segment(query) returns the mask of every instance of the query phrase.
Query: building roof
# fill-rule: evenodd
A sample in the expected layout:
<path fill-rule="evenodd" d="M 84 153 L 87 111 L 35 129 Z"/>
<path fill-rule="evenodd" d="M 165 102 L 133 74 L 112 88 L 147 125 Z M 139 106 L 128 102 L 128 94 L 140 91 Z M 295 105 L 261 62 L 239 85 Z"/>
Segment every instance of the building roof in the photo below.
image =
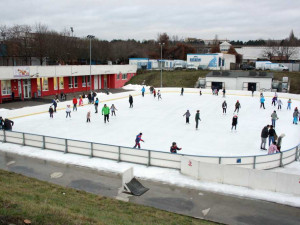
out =
<path fill-rule="evenodd" d="M 225 41 L 221 43 L 220 46 L 231 46 L 231 44 L 226 41 Z"/>
<path fill-rule="evenodd" d="M 274 78 L 273 73 L 265 72 L 247 71 L 212 71 L 205 76 L 207 77 L 232 78 L 244 77 L 255 78 Z"/>

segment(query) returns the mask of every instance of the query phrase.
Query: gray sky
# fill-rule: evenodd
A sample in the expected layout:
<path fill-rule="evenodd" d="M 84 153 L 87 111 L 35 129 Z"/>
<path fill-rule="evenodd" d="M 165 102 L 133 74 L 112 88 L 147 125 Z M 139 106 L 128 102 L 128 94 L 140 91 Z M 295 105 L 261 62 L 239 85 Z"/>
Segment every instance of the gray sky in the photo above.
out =
<path fill-rule="evenodd" d="M 219 39 L 242 40 L 244 41 L 252 39 L 282 39 L 288 36 L 292 28 L 296 36 L 300 38 L 300 0 L 216 0 L 212 1 L 206 0 L 191 0 L 187 1 L 177 0 L 147 0 L 53 0 L 0 0 L 1 9 L 0 18 L 0 25 L 5 25 L 9 26 L 17 24 L 33 25 L 37 23 L 45 24 L 51 29 L 59 31 L 73 27 L 75 36 L 83 37 L 89 34 L 94 34 L 97 38 L 106 40 L 119 39 L 132 39 L 141 40 L 156 39 L 158 34 L 165 32 L 170 36 L 176 35 L 180 38 L 193 37 L 204 39 L 213 39 L 217 33 Z"/>

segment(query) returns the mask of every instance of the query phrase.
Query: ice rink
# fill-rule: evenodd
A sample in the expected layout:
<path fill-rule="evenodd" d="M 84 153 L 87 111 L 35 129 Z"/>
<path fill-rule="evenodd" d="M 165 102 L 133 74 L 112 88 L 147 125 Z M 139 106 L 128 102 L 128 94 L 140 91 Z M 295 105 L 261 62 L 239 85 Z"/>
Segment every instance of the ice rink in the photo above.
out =
<path fill-rule="evenodd" d="M 260 150 L 260 136 L 262 128 L 266 125 L 271 123 L 271 113 L 276 109 L 279 119 L 276 124 L 276 131 L 278 136 L 282 133 L 286 134 L 282 144 L 282 150 L 286 150 L 295 146 L 300 143 L 300 125 L 292 125 L 293 108 L 300 106 L 298 101 L 293 100 L 292 110 L 287 111 L 287 99 L 278 94 L 284 104 L 281 111 L 271 105 L 271 97 L 266 97 L 265 110 L 259 108 L 260 102 L 258 94 L 254 97 L 246 96 L 243 91 L 230 93 L 223 99 L 221 92 L 219 96 L 211 95 L 209 91 L 200 96 L 197 89 L 190 89 L 181 96 L 179 92 L 171 92 L 166 90 L 162 91 L 162 100 L 155 99 L 148 92 L 144 98 L 140 95 L 134 96 L 133 108 L 129 108 L 128 93 L 124 93 L 122 97 L 117 99 L 110 95 L 111 100 L 103 102 L 100 95 L 99 113 L 95 114 L 94 105 L 86 105 L 71 113 L 72 119 L 66 118 L 65 110 L 63 109 L 54 114 L 54 118 L 50 120 L 49 113 L 45 113 L 14 119 L 15 124 L 13 130 L 30 133 L 87 141 L 131 147 L 135 145 L 135 136 L 142 131 L 145 142 L 141 142 L 142 148 L 163 151 L 169 151 L 172 142 L 176 142 L 183 149 L 178 153 L 211 156 L 240 156 L 266 154 L 268 152 Z M 118 110 L 115 117 L 110 116 L 110 122 L 105 124 L 101 112 L 104 103 L 110 107 L 113 103 Z M 231 127 L 234 105 L 237 100 L 242 104 L 238 117 L 237 131 L 231 131 Z M 200 116 L 199 129 L 195 130 L 195 112 L 200 109 Z M 186 124 L 183 115 L 188 109 L 191 113 L 190 124 Z M 221 104 L 225 99 L 228 105 L 227 114 L 223 116 Z M 91 109 L 91 123 L 86 123 L 86 114 Z"/>

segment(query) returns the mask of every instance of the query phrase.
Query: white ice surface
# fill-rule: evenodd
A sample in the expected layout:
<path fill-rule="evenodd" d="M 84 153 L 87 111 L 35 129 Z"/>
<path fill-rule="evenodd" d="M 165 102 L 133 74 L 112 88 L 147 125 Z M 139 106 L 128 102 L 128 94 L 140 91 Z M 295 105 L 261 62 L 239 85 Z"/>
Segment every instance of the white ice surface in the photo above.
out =
<path fill-rule="evenodd" d="M 0 143 L 0 150 L 31 157 L 46 160 L 92 168 L 96 170 L 102 170 L 117 173 L 121 173 L 131 167 L 134 167 L 134 175 L 142 179 L 147 179 L 184 187 L 195 189 L 201 191 L 201 190 L 249 198 L 269 201 L 296 207 L 300 207 L 300 197 L 287 194 L 252 189 L 236 186 L 216 183 L 204 182 L 182 175 L 178 170 L 150 167 L 122 162 L 118 163 L 114 161 L 96 158 L 89 158 L 84 156 L 71 154 L 66 154 L 54 151 L 44 150 L 37 148 L 4 143 Z"/>

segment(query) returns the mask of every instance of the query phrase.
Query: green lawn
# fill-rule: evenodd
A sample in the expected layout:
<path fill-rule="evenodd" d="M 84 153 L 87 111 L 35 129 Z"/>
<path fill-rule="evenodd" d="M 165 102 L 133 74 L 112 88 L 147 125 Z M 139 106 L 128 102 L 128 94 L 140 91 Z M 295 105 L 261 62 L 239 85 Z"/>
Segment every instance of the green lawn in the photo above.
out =
<path fill-rule="evenodd" d="M 127 225 L 162 224 L 194 224 L 192 225 L 201 224 L 217 224 L 211 222 L 171 213 L 153 208 L 120 201 L 68 188 L 63 187 L 45 182 L 40 181 L 17 174 L 0 170 L 0 224 L 23 224 L 24 219 L 29 219 L 34 224 L 40 225 L 49 224 L 65 225 L 98 224 L 106 224 L 110 225 L 117 224 Z"/>
<path fill-rule="evenodd" d="M 162 73 L 163 87 L 186 87 L 193 88 L 195 85 L 199 77 L 206 77 L 204 76 L 211 71 L 205 71 L 201 70 L 197 71 L 192 71 L 178 70 L 176 71 L 163 71 Z M 160 87 L 160 71 L 139 71 L 137 76 L 133 77 L 127 84 L 140 84 L 144 83 L 149 86 Z M 290 93 L 300 94 L 300 72 L 274 72 L 274 80 L 282 80 L 282 77 L 288 76 L 291 82 L 290 85 Z"/>

